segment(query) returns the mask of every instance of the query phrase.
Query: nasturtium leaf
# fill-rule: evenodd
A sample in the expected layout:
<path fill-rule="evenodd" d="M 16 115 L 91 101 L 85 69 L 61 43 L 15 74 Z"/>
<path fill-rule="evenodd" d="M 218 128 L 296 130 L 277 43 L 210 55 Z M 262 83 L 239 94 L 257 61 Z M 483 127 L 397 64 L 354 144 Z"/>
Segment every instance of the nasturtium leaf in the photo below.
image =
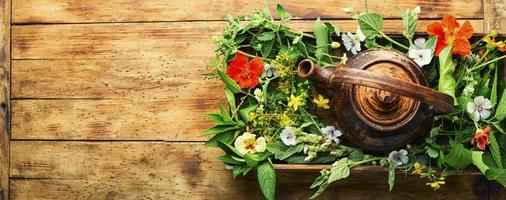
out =
<path fill-rule="evenodd" d="M 453 74 L 455 70 L 455 64 L 452 59 L 452 50 L 453 46 L 451 45 L 446 46 L 441 52 L 439 56 L 440 73 L 438 89 L 439 91 L 449 95 L 454 98 L 454 104 L 457 103 L 455 95 L 456 85 L 457 84 L 455 78 L 454 80 Z"/>
<path fill-rule="evenodd" d="M 262 192 L 267 200 L 275 200 L 276 177 L 275 171 L 273 165 L 268 161 L 264 161 L 263 163 L 259 165 L 257 169 L 258 171 L 257 175 L 258 177 L 258 181 Z"/>
<path fill-rule="evenodd" d="M 367 13 L 359 16 L 358 20 L 360 28 L 364 35 L 368 38 L 374 38 L 381 34 L 380 33 L 382 29 L 383 23 L 383 18 L 381 15 L 374 13 Z"/>
<path fill-rule="evenodd" d="M 225 83 L 226 87 L 227 88 L 234 94 L 236 94 L 240 92 L 241 90 L 240 86 L 226 74 L 221 71 L 222 70 L 217 70 L 218 72 L 218 74 L 222 81 Z"/>
<path fill-rule="evenodd" d="M 437 158 L 439 155 L 439 154 L 438 150 L 432 147 L 428 146 L 426 148 L 426 152 L 429 157 L 433 158 Z"/>
<path fill-rule="evenodd" d="M 451 149 L 449 154 L 445 156 L 444 161 L 447 165 L 453 168 L 457 169 L 461 169 L 465 168 L 471 164 L 473 162 L 472 157 L 472 152 L 467 149 L 461 143 L 451 142 L 450 145 L 451 145 Z"/>

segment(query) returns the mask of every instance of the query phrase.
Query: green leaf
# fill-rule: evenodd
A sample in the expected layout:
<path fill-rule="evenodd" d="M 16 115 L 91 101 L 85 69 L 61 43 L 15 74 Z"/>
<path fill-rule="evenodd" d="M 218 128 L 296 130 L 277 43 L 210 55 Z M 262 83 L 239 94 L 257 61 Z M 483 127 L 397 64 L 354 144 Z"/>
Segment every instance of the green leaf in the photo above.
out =
<path fill-rule="evenodd" d="M 366 13 L 368 14 L 363 14 L 359 16 L 358 20 L 360 28 L 364 35 L 368 38 L 374 38 L 381 34 L 380 33 L 382 29 L 383 23 L 383 19 L 381 15 L 374 13 Z"/>
<path fill-rule="evenodd" d="M 227 88 L 234 94 L 236 94 L 240 92 L 241 90 L 240 86 L 233 80 L 227 75 L 220 70 L 218 70 L 218 74 L 223 82 L 224 82 Z"/>
<path fill-rule="evenodd" d="M 448 46 L 444 48 L 441 52 L 439 56 L 440 71 L 440 75 L 438 89 L 439 91 L 449 95 L 453 97 L 454 101 L 454 104 L 457 103 L 455 96 L 456 85 L 456 81 L 453 77 L 453 73 L 455 70 L 455 65 L 452 59 L 452 45 L 448 45 Z"/>
<path fill-rule="evenodd" d="M 290 14 L 287 12 L 286 11 L 280 4 L 277 4 L 276 10 L 278 15 L 281 19 L 282 21 L 286 21 L 290 19 Z"/>
<path fill-rule="evenodd" d="M 505 134 L 506 134 L 503 128 L 503 126 L 502 128 L 499 122 L 495 122 L 497 123 L 492 123 L 494 126 L 500 133 Z"/>
<path fill-rule="evenodd" d="M 228 131 L 233 130 L 239 129 L 239 127 L 227 125 L 217 125 L 219 126 L 215 126 L 209 129 L 208 129 L 201 134 L 201 136 L 213 135 L 223 133 Z"/>
<path fill-rule="evenodd" d="M 258 105 L 257 104 L 253 104 L 239 110 L 238 112 L 241 118 L 244 122 L 248 122 L 250 121 L 249 116 L 250 118 L 250 113 L 256 110 Z"/>
<path fill-rule="evenodd" d="M 317 197 L 323 192 L 325 191 L 325 189 L 330 185 L 326 182 L 322 184 L 321 184 L 319 188 L 316 193 L 312 195 L 309 199 L 313 199 Z"/>
<path fill-rule="evenodd" d="M 410 10 L 407 10 L 403 12 L 402 11 L 401 15 L 403 23 L 404 29 L 403 33 L 404 37 L 410 41 L 413 41 L 414 34 L 416 29 L 417 21 L 417 15 L 413 15 Z"/>
<path fill-rule="evenodd" d="M 499 122 L 506 118 L 506 87 L 502 93 L 502 96 L 498 104 L 496 111 L 495 117 Z"/>
<path fill-rule="evenodd" d="M 220 114 L 222 118 L 225 123 L 234 123 L 229 114 L 228 113 L 228 112 L 224 106 L 221 106 L 220 109 Z"/>
<path fill-rule="evenodd" d="M 233 131 L 222 132 L 224 133 L 217 134 L 210 139 L 205 143 L 208 146 L 213 147 L 217 147 L 218 145 L 217 146 L 218 141 L 229 144 L 233 144 L 232 143 L 239 133 L 239 131 L 235 131 L 231 130 Z"/>
<path fill-rule="evenodd" d="M 498 80 L 500 77 L 498 75 L 498 67 L 495 67 L 494 77 L 494 81 L 492 87 L 491 96 L 490 94 L 490 99 L 492 106 L 492 107 L 496 107 L 495 106 L 497 102 L 497 92 Z M 495 63 L 494 63 L 490 65 L 495 65 Z"/>
<path fill-rule="evenodd" d="M 241 175 L 239 174 L 246 175 L 252 168 L 247 166 L 241 165 L 236 165 L 234 166 L 233 167 L 233 177 L 236 178 L 236 176 Z"/>
<path fill-rule="evenodd" d="M 262 192 L 267 200 L 275 200 L 275 198 L 276 176 L 275 171 L 272 165 L 269 161 L 265 161 L 260 165 L 258 167 L 258 181 Z"/>
<path fill-rule="evenodd" d="M 228 154 L 232 156 L 234 156 L 242 158 L 243 157 L 241 153 L 234 147 L 226 143 L 224 143 L 220 141 L 217 142 L 218 147 L 219 147 Z"/>
<path fill-rule="evenodd" d="M 433 158 L 437 158 L 439 155 L 439 154 L 438 150 L 432 147 L 428 146 L 426 148 L 426 152 L 429 157 Z"/>
<path fill-rule="evenodd" d="M 472 157 L 472 152 L 465 148 L 463 144 L 455 142 L 451 142 L 450 145 L 451 145 L 451 149 L 449 154 L 445 156 L 444 161 L 447 165 L 453 168 L 457 169 L 461 169 L 465 168 L 470 165 L 473 162 Z"/>
<path fill-rule="evenodd" d="M 276 40 L 269 40 L 271 41 L 267 41 L 263 43 L 262 42 L 261 53 L 264 58 L 265 57 L 269 57 L 270 54 L 273 48 L 275 41 Z"/>
<path fill-rule="evenodd" d="M 489 168 L 483 161 L 483 152 L 479 151 L 472 151 L 472 163 L 484 174 L 486 174 L 486 172 Z"/>
<path fill-rule="evenodd" d="M 235 113 L 237 109 L 236 107 L 236 103 L 234 94 L 227 88 L 225 90 L 225 94 L 229 104 L 231 112 L 234 113 Z"/>
<path fill-rule="evenodd" d="M 315 22 L 314 29 L 314 33 L 316 40 L 317 47 L 315 57 L 320 61 L 326 62 L 330 62 L 330 60 L 328 56 L 327 56 L 329 52 L 329 36 L 327 28 L 321 21 L 319 17 Z"/>
<path fill-rule="evenodd" d="M 270 41 L 274 39 L 275 37 L 275 33 L 273 32 L 264 32 L 260 34 L 256 37 L 259 41 Z"/>
<path fill-rule="evenodd" d="M 348 156 L 349 159 L 355 162 L 360 161 L 364 159 L 364 153 L 359 149 L 355 149 L 357 150 L 352 151 Z"/>
<path fill-rule="evenodd" d="M 231 157 L 233 156 L 228 155 L 225 155 L 221 156 L 217 159 L 227 164 L 234 165 L 240 165 L 245 163 L 236 160 Z"/>
<path fill-rule="evenodd" d="M 336 166 L 332 167 L 331 172 L 327 181 L 328 184 L 345 178 L 349 176 L 350 174 L 350 169 L 348 166 L 347 162 L 338 162 L 338 164 Z"/>
<path fill-rule="evenodd" d="M 486 171 L 485 175 L 488 180 L 494 180 L 498 182 L 505 187 L 506 187 L 506 169 L 503 169 L 491 168 Z"/>
<path fill-rule="evenodd" d="M 425 48 L 427 49 L 431 49 L 432 51 L 431 55 L 432 54 L 434 54 L 436 45 L 437 37 L 438 36 L 430 36 L 428 40 L 426 40 L 425 44 Z"/>
<path fill-rule="evenodd" d="M 252 167 L 256 167 L 258 164 L 258 157 L 254 154 L 250 154 L 248 153 L 243 156 L 246 162 L 247 166 Z"/>
<path fill-rule="evenodd" d="M 327 176 L 322 175 L 318 177 L 317 177 L 310 187 L 310 189 L 312 189 L 316 188 L 316 187 L 321 185 L 327 181 Z"/>
<path fill-rule="evenodd" d="M 499 168 L 502 168 L 502 158 L 500 148 L 497 140 L 495 136 L 495 131 L 489 134 L 490 150 L 490 151 L 495 162 Z"/>
<path fill-rule="evenodd" d="M 223 119 L 220 114 L 218 114 L 212 113 L 214 114 L 209 114 L 207 115 L 208 117 L 213 123 L 217 124 L 226 123 L 223 120 Z"/>
<path fill-rule="evenodd" d="M 305 147 L 301 144 L 297 144 L 299 145 L 291 146 L 284 151 L 280 151 L 276 152 L 275 158 L 280 160 L 284 160 L 297 153 L 301 152 L 304 148 Z"/>
<path fill-rule="evenodd" d="M 283 160 L 285 161 L 292 164 L 294 163 L 299 164 L 318 163 L 329 163 L 335 161 L 336 157 L 332 156 L 326 156 L 320 155 L 314 159 L 309 161 L 304 160 L 306 156 L 302 156 L 296 155 Z"/>
<path fill-rule="evenodd" d="M 395 180 L 395 165 L 391 164 L 390 163 L 388 175 L 388 179 L 389 191 L 393 191 L 392 190 L 394 186 Z"/>

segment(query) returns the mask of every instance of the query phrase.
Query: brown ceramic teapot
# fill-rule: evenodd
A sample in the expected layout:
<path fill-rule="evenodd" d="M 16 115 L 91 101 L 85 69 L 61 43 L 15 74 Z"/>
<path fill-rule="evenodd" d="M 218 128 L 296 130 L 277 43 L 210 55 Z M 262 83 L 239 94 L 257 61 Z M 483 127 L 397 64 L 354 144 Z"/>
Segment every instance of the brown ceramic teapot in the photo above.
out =
<path fill-rule="evenodd" d="M 330 100 L 332 107 L 333 118 L 348 140 L 364 149 L 375 151 L 383 151 L 398 148 L 406 144 L 415 138 L 427 132 L 432 116 L 448 113 L 453 107 L 453 100 L 451 96 L 445 94 L 429 88 L 426 78 L 418 65 L 412 60 L 400 52 L 386 49 L 370 49 L 356 55 L 345 64 L 334 68 L 323 68 L 316 65 L 310 60 L 302 60 L 298 66 L 298 73 L 300 77 L 306 77 L 318 82 L 322 86 L 330 88 Z"/>

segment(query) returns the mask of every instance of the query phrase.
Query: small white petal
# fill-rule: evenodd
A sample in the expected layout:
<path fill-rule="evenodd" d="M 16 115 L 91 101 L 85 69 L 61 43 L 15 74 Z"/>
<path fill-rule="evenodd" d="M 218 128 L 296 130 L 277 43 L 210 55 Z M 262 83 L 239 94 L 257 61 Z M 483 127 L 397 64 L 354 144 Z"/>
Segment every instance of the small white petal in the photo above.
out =
<path fill-rule="evenodd" d="M 472 102 L 468 102 L 467 105 L 467 112 L 470 113 L 474 113 L 476 109 L 476 105 Z"/>
<path fill-rule="evenodd" d="M 421 8 L 422 7 L 419 6 L 415 7 L 414 11 L 417 13 L 420 13 L 421 12 Z"/>
<path fill-rule="evenodd" d="M 425 47 L 425 41 L 427 41 L 423 38 L 417 38 L 416 40 L 415 38 L 414 44 L 415 46 L 421 49 L 424 49 Z"/>
<path fill-rule="evenodd" d="M 481 105 L 484 101 L 486 99 L 482 96 L 477 96 L 479 97 L 475 97 L 474 100 L 474 104 L 477 106 Z"/>
<path fill-rule="evenodd" d="M 480 120 L 480 113 L 477 111 L 473 112 L 472 115 L 473 121 L 477 122 L 478 121 Z"/>
<path fill-rule="evenodd" d="M 357 27 L 356 33 L 360 41 L 364 41 L 366 38 L 366 37 L 361 30 L 360 27 Z"/>
<path fill-rule="evenodd" d="M 485 98 L 481 105 L 482 108 L 487 109 L 491 109 L 492 107 L 491 101 L 489 99 Z"/>
<path fill-rule="evenodd" d="M 402 149 L 399 151 L 399 155 L 400 154 L 404 156 L 406 156 L 408 153 L 406 150 Z"/>
<path fill-rule="evenodd" d="M 491 114 L 492 113 L 488 110 L 485 109 L 479 112 L 480 113 L 480 117 L 482 117 L 479 119 L 483 120 L 487 119 Z"/>

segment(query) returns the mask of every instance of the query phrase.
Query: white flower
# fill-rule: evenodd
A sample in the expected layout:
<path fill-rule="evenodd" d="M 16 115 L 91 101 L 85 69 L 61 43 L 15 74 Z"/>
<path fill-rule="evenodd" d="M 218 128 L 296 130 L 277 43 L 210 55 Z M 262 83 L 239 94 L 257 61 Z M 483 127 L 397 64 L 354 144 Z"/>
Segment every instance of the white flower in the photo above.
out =
<path fill-rule="evenodd" d="M 413 41 L 415 42 L 413 42 L 415 47 L 419 49 L 425 49 L 425 44 L 426 40 L 423 38 L 418 38 Z"/>
<path fill-rule="evenodd" d="M 307 145 L 305 145 L 303 149 L 303 153 L 306 154 L 307 154 L 309 150 L 309 146 Z"/>
<path fill-rule="evenodd" d="M 343 134 L 342 133 L 339 129 L 338 131 L 334 126 L 327 126 L 325 127 L 320 129 L 323 135 L 324 134 L 328 138 L 333 140 L 336 144 L 337 145 L 339 145 L 340 141 L 339 137 Z"/>
<path fill-rule="evenodd" d="M 256 100 L 260 103 L 262 103 L 264 101 L 263 97 L 263 93 L 261 89 L 257 88 L 254 90 L 254 95 Z"/>
<path fill-rule="evenodd" d="M 474 94 L 474 92 L 475 90 L 473 85 L 469 84 L 470 85 L 466 85 L 466 86 L 463 90 L 463 95 L 466 96 L 472 96 L 470 95 Z"/>
<path fill-rule="evenodd" d="M 267 78 L 276 77 L 280 76 L 279 75 L 275 68 L 272 67 L 272 66 L 267 63 L 265 63 L 264 66 L 264 73 Z"/>
<path fill-rule="evenodd" d="M 415 7 L 414 11 L 419 14 L 421 12 L 421 8 L 422 7 L 418 6 L 416 7 Z"/>
<path fill-rule="evenodd" d="M 398 151 L 393 151 L 389 153 L 388 159 L 390 162 L 396 166 L 400 166 L 404 164 L 407 164 L 409 160 L 408 155 L 407 157 L 408 152 L 406 150 L 402 149 Z"/>
<path fill-rule="evenodd" d="M 432 59 L 432 51 L 429 49 L 418 49 L 410 48 L 409 52 L 408 53 L 409 57 L 411 58 L 421 67 L 430 63 Z"/>
<path fill-rule="evenodd" d="M 482 97 L 484 96 L 479 96 L 474 98 L 474 102 L 468 102 L 467 107 L 467 112 L 471 114 L 472 118 L 475 122 L 487 119 L 491 114 L 492 113 L 488 110 L 492 108 L 492 105 L 489 99 Z"/>
<path fill-rule="evenodd" d="M 285 127 L 282 132 L 281 131 L 280 137 L 282 141 L 286 146 L 290 146 L 298 144 L 297 143 L 296 138 L 296 134 L 293 127 Z"/>
<path fill-rule="evenodd" d="M 433 55 L 432 54 L 432 50 L 428 49 L 425 48 L 425 44 L 426 40 L 423 38 L 418 38 L 414 40 L 413 44 L 410 48 L 408 54 L 409 57 L 411 58 L 421 67 L 430 63 L 432 59 Z"/>
<path fill-rule="evenodd" d="M 266 141 L 264 137 L 260 137 L 256 139 L 255 135 L 248 132 L 244 132 L 241 136 L 237 137 L 234 143 L 235 148 L 242 154 L 250 153 L 251 154 L 262 152 L 266 150 Z"/>
<path fill-rule="evenodd" d="M 364 41 L 366 38 L 366 37 L 361 30 L 359 26 L 358 28 L 357 26 L 356 35 L 360 41 Z"/>
<path fill-rule="evenodd" d="M 357 52 L 361 51 L 360 40 L 359 38 L 352 34 L 353 33 L 348 32 L 347 34 L 342 34 L 342 38 L 343 44 L 344 44 L 347 51 L 351 51 L 355 56 L 357 53 Z"/>

